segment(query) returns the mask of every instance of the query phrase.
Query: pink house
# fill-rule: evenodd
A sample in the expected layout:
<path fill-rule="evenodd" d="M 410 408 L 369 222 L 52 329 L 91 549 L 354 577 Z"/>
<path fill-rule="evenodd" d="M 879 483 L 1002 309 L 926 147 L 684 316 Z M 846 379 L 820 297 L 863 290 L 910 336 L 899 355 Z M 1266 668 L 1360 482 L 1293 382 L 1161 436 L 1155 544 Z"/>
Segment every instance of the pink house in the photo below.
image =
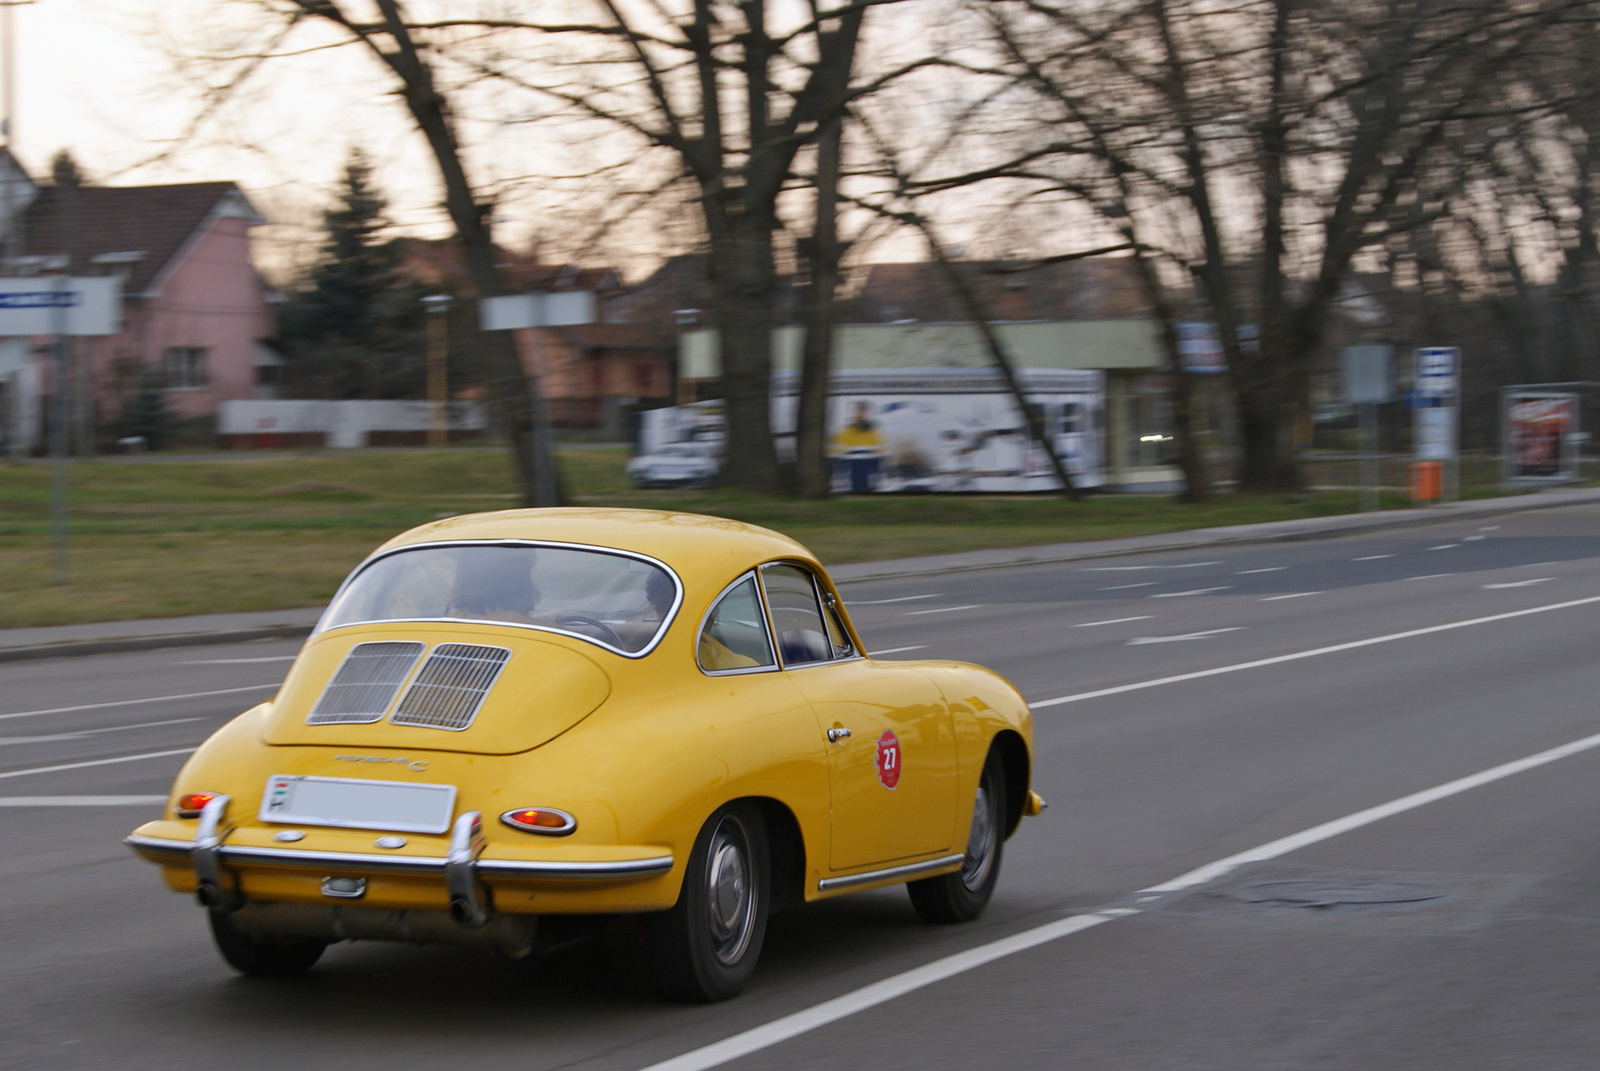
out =
<path fill-rule="evenodd" d="M 74 447 L 82 452 L 97 434 L 102 442 L 115 427 L 127 398 L 144 383 L 161 387 L 172 417 L 199 422 L 215 416 L 220 401 L 275 396 L 274 385 L 281 360 L 265 343 L 274 331 L 268 288 L 252 264 L 249 229 L 266 222 L 233 182 L 214 182 L 132 187 L 90 186 L 36 186 L 29 180 L 21 190 L 27 204 L 7 259 L 13 274 L 71 272 L 81 275 L 118 275 L 122 281 L 122 331 L 114 336 L 74 339 L 72 383 Z M 0 345 L 0 385 L 6 385 L 10 445 L 17 452 L 38 447 L 43 429 L 36 408 L 54 387 L 45 358 L 33 347 L 31 370 L 6 377 L 5 345 Z M 7 340 L 16 358 L 20 340 Z"/>

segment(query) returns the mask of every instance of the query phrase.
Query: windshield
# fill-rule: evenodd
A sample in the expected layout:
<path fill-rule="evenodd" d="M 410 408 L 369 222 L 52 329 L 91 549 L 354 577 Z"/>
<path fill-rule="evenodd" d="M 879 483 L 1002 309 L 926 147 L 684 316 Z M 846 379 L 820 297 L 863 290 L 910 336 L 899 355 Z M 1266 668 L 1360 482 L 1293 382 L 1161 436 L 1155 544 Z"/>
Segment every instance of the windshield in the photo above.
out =
<path fill-rule="evenodd" d="M 358 571 L 325 614 L 318 631 L 361 622 L 435 620 L 491 621 L 573 634 L 630 656 L 648 651 L 669 620 L 678 602 L 679 586 L 672 574 L 659 565 L 616 553 L 567 546 L 466 545 L 420 547 L 389 554 Z"/>

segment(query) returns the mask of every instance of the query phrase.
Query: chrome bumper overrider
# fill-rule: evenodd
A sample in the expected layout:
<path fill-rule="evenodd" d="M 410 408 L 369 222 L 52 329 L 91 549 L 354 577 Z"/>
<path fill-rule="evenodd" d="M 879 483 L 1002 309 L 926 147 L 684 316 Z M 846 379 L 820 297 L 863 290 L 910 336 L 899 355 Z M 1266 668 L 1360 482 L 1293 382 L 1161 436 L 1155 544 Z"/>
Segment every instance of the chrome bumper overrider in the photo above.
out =
<path fill-rule="evenodd" d="M 200 886 L 199 894 L 207 906 L 224 907 L 222 865 L 277 866 L 307 869 L 438 875 L 445 878 L 453 901 L 462 900 L 467 922 L 486 917 L 475 891 L 477 879 L 637 879 L 670 872 L 675 861 L 671 854 L 620 860 L 585 861 L 492 859 L 481 856 L 485 846 L 480 812 L 467 812 L 459 816 L 453 828 L 449 853 L 444 856 L 404 856 L 231 845 L 224 842 L 228 831 L 219 832 L 229 799 L 220 795 L 206 804 L 199 818 L 195 839 L 191 842 L 133 834 L 123 840 L 136 853 L 158 860 L 191 860 Z"/>

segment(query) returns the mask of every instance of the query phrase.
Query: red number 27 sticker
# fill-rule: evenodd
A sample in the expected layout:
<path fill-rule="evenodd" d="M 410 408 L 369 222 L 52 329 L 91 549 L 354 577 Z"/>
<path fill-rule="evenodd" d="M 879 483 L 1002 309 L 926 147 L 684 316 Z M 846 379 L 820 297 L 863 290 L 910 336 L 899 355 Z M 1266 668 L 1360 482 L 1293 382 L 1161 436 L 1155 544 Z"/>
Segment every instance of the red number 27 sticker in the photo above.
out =
<path fill-rule="evenodd" d="M 879 780 L 888 789 L 893 789 L 897 786 L 901 773 L 902 755 L 898 739 L 892 731 L 884 731 L 877 741 L 876 766 Z"/>

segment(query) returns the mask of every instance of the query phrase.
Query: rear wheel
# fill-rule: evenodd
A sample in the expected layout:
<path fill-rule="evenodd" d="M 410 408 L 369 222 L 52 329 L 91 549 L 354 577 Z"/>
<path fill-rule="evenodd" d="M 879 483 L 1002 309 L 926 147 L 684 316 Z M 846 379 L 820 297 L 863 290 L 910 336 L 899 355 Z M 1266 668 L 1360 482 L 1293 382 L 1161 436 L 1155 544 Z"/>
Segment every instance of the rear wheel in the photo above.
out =
<path fill-rule="evenodd" d="M 770 865 L 764 825 L 760 813 L 752 806 L 737 803 L 724 806 L 710 817 L 695 841 L 677 903 L 670 910 L 645 915 L 645 930 L 652 966 L 659 986 L 667 995 L 684 1001 L 710 1002 L 726 999 L 740 993 L 754 969 L 764 937 L 770 898 Z"/>
<path fill-rule="evenodd" d="M 208 915 L 215 944 L 223 959 L 238 972 L 252 977 L 275 978 L 295 977 L 305 974 L 319 959 L 326 947 L 326 943 L 313 938 L 287 937 L 279 939 L 256 936 L 237 930 L 225 912 L 209 911 Z"/>
<path fill-rule="evenodd" d="M 984 767 L 974 804 L 972 823 L 961 869 L 957 872 L 908 883 L 907 887 L 914 910 L 926 921 L 936 923 L 961 923 L 978 918 L 990 899 L 999 875 L 1002 854 L 1005 790 L 1004 767 L 997 752 L 991 750 Z"/>

